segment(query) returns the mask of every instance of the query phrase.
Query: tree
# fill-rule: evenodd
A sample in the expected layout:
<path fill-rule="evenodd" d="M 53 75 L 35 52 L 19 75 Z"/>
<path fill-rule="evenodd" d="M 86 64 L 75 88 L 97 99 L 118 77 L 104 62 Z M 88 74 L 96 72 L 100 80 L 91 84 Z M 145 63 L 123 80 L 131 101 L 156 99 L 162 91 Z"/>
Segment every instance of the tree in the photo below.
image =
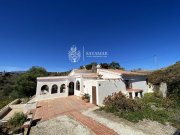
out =
<path fill-rule="evenodd" d="M 19 96 L 19 97 L 23 97 L 25 96 L 29 97 L 34 95 L 36 92 L 36 82 L 37 82 L 36 78 L 39 77 L 47 76 L 48 74 L 48 73 L 44 68 L 40 67 L 33 67 L 26 72 L 20 75 L 17 80 L 15 90 L 18 92 Z"/>
<path fill-rule="evenodd" d="M 95 62 L 93 62 L 85 66 L 87 70 L 91 70 L 93 66 L 96 66 L 98 64 Z"/>
<path fill-rule="evenodd" d="M 102 69 L 119 69 L 124 70 L 124 68 L 120 66 L 121 65 L 117 62 L 114 62 L 114 61 L 110 63 L 100 63 Z M 92 63 L 85 65 L 85 66 L 87 70 L 91 70 L 93 66 L 97 66 L 97 63 L 96 62 L 92 62 Z M 84 66 L 80 66 L 80 69 L 84 69 Z"/>
<path fill-rule="evenodd" d="M 111 62 L 109 65 L 111 70 L 112 69 L 125 69 L 121 67 L 119 63 L 112 61 L 114 62 Z"/>
<path fill-rule="evenodd" d="M 14 89 L 15 84 L 17 79 L 17 74 L 15 74 L 4 72 L 4 73 L 0 75 L 0 91 L 1 95 L 0 93 L 0 98 L 2 98 L 6 96 L 10 96 L 9 95 Z"/>
<path fill-rule="evenodd" d="M 101 67 L 101 68 L 105 69 L 109 69 L 109 64 L 107 63 L 100 63 Z"/>

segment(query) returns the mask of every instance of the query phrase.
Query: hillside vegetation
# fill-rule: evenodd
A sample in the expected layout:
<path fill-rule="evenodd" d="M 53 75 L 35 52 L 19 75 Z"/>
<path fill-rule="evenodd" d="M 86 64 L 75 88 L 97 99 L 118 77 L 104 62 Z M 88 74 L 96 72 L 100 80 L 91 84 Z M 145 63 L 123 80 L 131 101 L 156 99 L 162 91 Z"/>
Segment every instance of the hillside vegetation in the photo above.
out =
<path fill-rule="evenodd" d="M 168 94 L 168 98 L 169 97 L 175 98 L 180 101 L 180 62 L 175 62 L 177 63 L 166 68 L 164 68 L 160 70 L 156 71 L 149 75 L 148 79 L 150 83 L 155 84 L 153 85 L 161 84 L 159 83 L 163 82 L 167 83 Z"/>
<path fill-rule="evenodd" d="M 28 98 L 34 95 L 35 95 L 36 91 L 37 77 L 50 76 L 57 76 L 66 75 L 70 72 L 47 72 L 44 68 L 40 67 L 33 67 L 28 70 L 29 71 L 23 72 L 4 72 L 0 74 L 0 109 L 16 98 Z"/>
<path fill-rule="evenodd" d="M 166 124 L 168 123 L 177 128 L 180 128 L 180 104 L 177 102 L 168 98 L 158 97 L 153 93 L 146 93 L 143 98 L 131 99 L 126 97 L 123 93 L 119 92 L 120 93 L 114 93 L 111 95 L 110 95 L 104 99 L 104 105 L 106 106 L 101 107 L 100 110 L 103 110 L 108 113 L 112 113 L 115 115 L 119 116 L 120 118 L 124 118 L 132 122 L 138 122 L 144 119 L 146 119 L 159 122 L 159 123 Z"/>

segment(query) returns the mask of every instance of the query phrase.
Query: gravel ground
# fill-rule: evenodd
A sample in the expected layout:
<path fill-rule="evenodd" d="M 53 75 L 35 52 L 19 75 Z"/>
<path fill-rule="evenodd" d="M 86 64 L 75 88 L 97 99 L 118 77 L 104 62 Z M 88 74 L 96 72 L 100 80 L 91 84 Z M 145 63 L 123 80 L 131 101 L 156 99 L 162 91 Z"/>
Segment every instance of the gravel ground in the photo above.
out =
<path fill-rule="evenodd" d="M 82 125 L 78 122 L 71 118 L 65 115 L 50 120 L 41 122 L 36 125 L 35 127 L 31 127 L 30 135 L 95 135 L 89 129 Z"/>
<path fill-rule="evenodd" d="M 101 123 L 112 129 L 118 133 L 118 134 L 123 135 L 171 135 L 175 133 L 176 129 L 173 127 L 169 125 L 166 125 L 166 126 L 154 121 L 146 120 L 141 121 L 137 123 L 133 123 L 126 120 L 113 115 L 114 114 L 103 112 L 105 111 L 93 111 L 98 108 L 94 108 L 87 111 L 83 112 L 84 115 L 88 116 Z"/>

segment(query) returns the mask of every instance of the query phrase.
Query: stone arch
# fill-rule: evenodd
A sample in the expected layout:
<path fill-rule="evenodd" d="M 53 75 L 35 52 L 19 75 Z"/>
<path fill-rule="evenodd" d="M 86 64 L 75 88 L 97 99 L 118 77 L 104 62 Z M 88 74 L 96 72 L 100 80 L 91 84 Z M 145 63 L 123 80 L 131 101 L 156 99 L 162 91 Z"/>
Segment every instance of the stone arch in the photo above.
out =
<path fill-rule="evenodd" d="M 49 92 L 49 86 L 48 85 L 44 85 L 41 87 L 41 91 L 40 94 L 43 95 L 50 93 Z"/>
<path fill-rule="evenodd" d="M 78 81 L 76 81 L 76 90 L 80 90 L 80 82 Z"/>
<path fill-rule="evenodd" d="M 60 87 L 60 93 L 65 93 L 66 85 L 64 84 L 63 83 Z"/>
<path fill-rule="evenodd" d="M 55 83 L 53 86 L 52 84 L 51 93 L 52 94 L 54 94 L 58 92 L 58 87 Z"/>

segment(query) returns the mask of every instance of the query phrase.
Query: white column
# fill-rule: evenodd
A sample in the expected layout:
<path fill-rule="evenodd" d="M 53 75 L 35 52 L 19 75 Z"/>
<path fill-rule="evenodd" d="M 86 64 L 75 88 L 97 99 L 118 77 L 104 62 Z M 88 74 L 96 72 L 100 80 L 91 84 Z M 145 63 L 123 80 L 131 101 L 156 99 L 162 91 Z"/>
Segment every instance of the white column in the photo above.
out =
<path fill-rule="evenodd" d="M 58 83 L 58 94 L 60 94 L 60 88 L 62 84 L 60 83 Z"/>
<path fill-rule="evenodd" d="M 135 97 L 135 93 L 136 92 L 132 91 L 132 99 L 136 98 Z"/>
<path fill-rule="evenodd" d="M 81 78 L 79 79 L 81 79 L 80 86 L 80 93 L 84 93 L 84 89 L 83 85 L 84 87 L 84 82 L 81 74 Z"/>
<path fill-rule="evenodd" d="M 47 94 L 51 95 L 51 93 L 52 85 L 48 85 L 49 89 L 49 93 Z"/>
<path fill-rule="evenodd" d="M 68 95 L 69 89 L 68 84 L 68 80 L 66 80 L 65 87 L 65 91 L 67 97 Z"/>
<path fill-rule="evenodd" d="M 37 83 L 36 92 L 36 96 L 40 95 L 41 91 L 41 87 L 43 86 L 39 85 L 38 81 Z"/>
<path fill-rule="evenodd" d="M 138 92 L 138 98 L 141 98 L 140 92 Z"/>

